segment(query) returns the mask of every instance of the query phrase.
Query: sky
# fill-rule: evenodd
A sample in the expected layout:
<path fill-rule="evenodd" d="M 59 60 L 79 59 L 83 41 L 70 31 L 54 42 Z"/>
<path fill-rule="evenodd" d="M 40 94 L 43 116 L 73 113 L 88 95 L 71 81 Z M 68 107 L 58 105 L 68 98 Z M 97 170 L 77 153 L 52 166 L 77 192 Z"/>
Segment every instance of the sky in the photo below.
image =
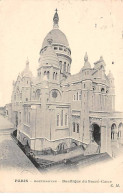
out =
<path fill-rule="evenodd" d="M 71 73 L 74 74 L 80 71 L 84 63 L 84 56 L 86 51 L 88 53 L 88 57 L 92 67 L 94 62 L 98 60 L 102 55 L 106 65 L 106 75 L 111 70 L 115 78 L 116 106 L 116 110 L 123 111 L 123 40 L 122 36 L 123 30 L 123 0 L 58 0 L 0 0 L 0 72 L 0 106 L 3 106 L 11 101 L 12 84 L 17 78 L 18 74 L 22 72 L 25 67 L 27 56 L 30 63 L 30 68 L 34 76 L 36 76 L 38 66 L 39 52 L 42 46 L 42 42 L 47 34 L 53 27 L 53 18 L 56 8 L 58 9 L 59 19 L 59 27 L 65 34 L 68 40 L 72 53 L 72 58 Z"/>

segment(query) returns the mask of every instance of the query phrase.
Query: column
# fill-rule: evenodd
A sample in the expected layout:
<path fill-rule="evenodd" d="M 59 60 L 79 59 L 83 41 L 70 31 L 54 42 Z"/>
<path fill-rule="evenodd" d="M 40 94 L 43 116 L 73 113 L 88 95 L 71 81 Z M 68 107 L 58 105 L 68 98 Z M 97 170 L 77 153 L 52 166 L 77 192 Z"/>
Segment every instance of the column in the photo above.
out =
<path fill-rule="evenodd" d="M 101 128 L 101 153 L 107 152 L 107 129 L 106 125 L 102 125 Z"/>

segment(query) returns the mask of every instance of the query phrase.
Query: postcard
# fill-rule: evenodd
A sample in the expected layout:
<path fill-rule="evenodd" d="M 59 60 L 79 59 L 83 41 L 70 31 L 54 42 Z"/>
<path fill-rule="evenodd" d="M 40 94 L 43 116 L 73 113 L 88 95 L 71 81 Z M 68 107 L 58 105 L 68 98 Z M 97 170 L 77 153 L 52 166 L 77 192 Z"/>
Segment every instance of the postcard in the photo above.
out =
<path fill-rule="evenodd" d="M 123 192 L 123 182 L 122 178 L 123 166 L 123 67 L 123 1 L 107 0 L 76 0 L 17 0 L 0 0 L 0 90 L 0 192 L 5 193 L 9 192 L 19 193 L 52 193 L 58 192 L 75 193 L 107 193 L 119 193 Z"/>

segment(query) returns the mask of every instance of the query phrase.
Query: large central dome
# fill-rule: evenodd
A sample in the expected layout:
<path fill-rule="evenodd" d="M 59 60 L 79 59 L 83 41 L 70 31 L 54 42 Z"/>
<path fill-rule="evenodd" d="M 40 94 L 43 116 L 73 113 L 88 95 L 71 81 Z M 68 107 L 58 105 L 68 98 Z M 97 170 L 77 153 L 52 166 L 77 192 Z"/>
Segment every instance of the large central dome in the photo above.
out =
<path fill-rule="evenodd" d="M 44 66 L 44 67 L 49 65 L 49 66 L 53 65 L 53 66 L 58 68 L 60 71 L 60 75 L 61 79 L 63 78 L 67 78 L 70 74 L 71 63 L 72 61 L 71 56 L 71 52 L 68 41 L 65 34 L 59 29 L 59 24 L 58 26 L 59 21 L 59 17 L 56 8 L 55 12 L 56 11 L 53 18 L 53 29 L 48 33 L 44 39 L 41 50 L 40 51 L 39 65 L 40 67 Z M 49 48 L 48 40 L 52 40 L 51 46 Z"/>
<path fill-rule="evenodd" d="M 46 45 L 47 47 L 48 42 L 47 41 L 48 39 L 52 39 L 53 40 L 52 44 L 58 44 L 65 45 L 63 46 L 69 47 L 69 44 L 67 39 L 65 35 L 62 31 L 57 28 L 55 28 L 51 30 L 46 36 L 43 42 L 42 47 L 43 49 Z"/>

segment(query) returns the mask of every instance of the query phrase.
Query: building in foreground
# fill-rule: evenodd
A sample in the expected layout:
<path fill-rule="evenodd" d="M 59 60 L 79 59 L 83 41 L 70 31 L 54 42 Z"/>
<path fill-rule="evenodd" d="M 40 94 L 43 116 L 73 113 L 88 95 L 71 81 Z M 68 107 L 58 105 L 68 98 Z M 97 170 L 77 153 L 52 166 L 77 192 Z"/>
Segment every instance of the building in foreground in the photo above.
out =
<path fill-rule="evenodd" d="M 87 53 L 85 55 L 83 65 L 79 73 L 71 76 L 71 62 L 72 64 L 71 51 L 68 41 L 64 33 L 60 30 L 58 25 L 59 21 L 59 17 L 57 11 L 56 12 L 53 19 L 53 28 L 46 36 L 44 40 L 40 51 L 39 64 L 37 71 L 37 77 L 34 78 L 29 68 L 29 62 L 27 59 L 25 69 L 17 78 L 16 82 L 13 83 L 12 101 L 8 106 L 9 110 L 11 111 L 10 118 L 17 128 L 17 137 L 20 142 L 25 145 L 28 144 L 33 151 L 38 152 L 50 148 L 55 151 L 59 152 L 78 145 L 82 145 L 83 147 L 88 149 L 86 154 L 95 153 L 98 151 L 94 152 L 93 143 L 100 149 L 98 152 L 105 152 L 112 153 L 112 150 L 120 148 L 123 144 L 123 122 L 122 113 L 118 112 L 115 112 L 115 93 L 114 78 L 111 72 L 107 75 L 105 74 L 106 65 L 102 57 L 94 63 L 94 68 L 91 67 Z"/>

